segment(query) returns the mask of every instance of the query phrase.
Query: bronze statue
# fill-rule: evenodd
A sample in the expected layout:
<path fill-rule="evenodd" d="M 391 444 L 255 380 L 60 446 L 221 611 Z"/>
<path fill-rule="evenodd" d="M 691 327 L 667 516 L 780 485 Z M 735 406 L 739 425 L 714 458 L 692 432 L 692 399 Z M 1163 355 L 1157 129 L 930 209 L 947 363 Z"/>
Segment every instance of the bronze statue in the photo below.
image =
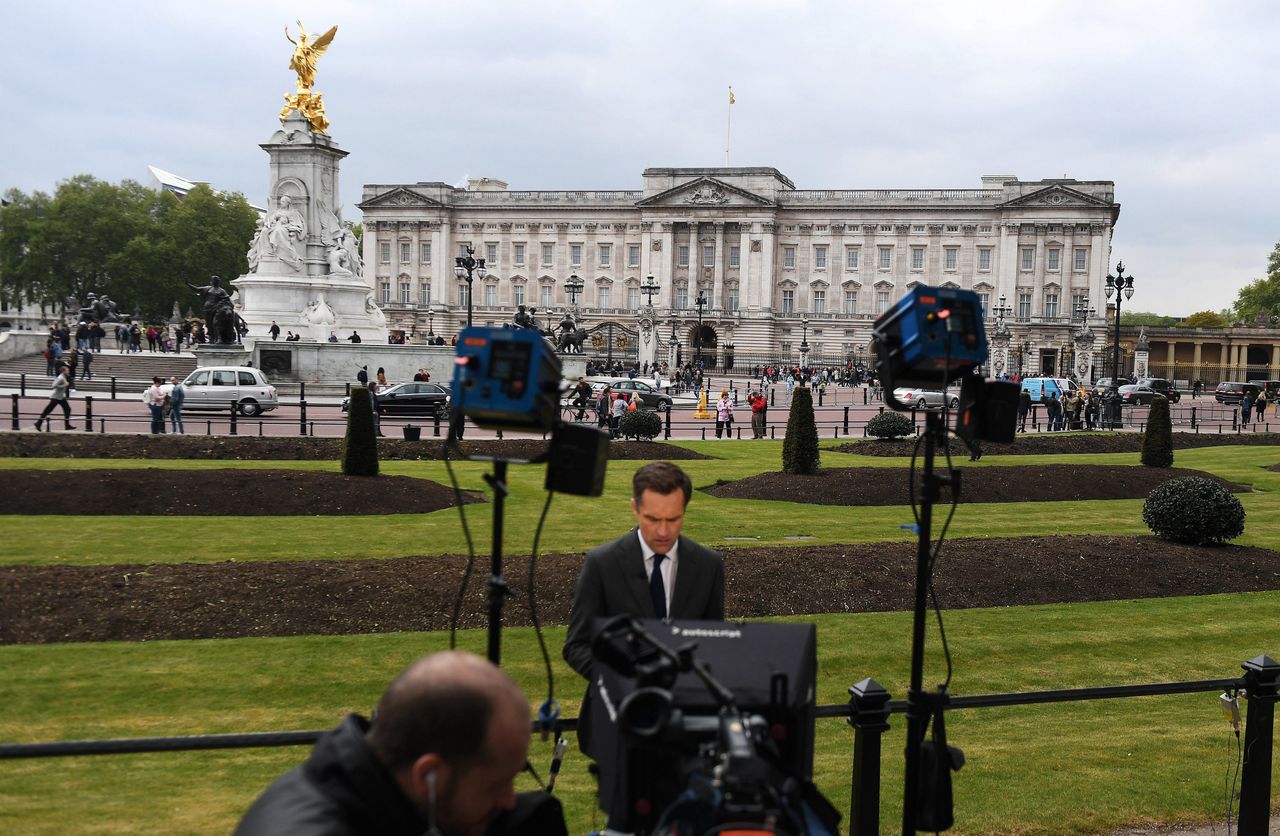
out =
<path fill-rule="evenodd" d="M 231 345 L 238 341 L 236 314 L 233 308 L 230 295 L 222 288 L 219 276 L 211 276 L 209 285 L 197 286 L 186 283 L 197 295 L 201 296 L 205 315 L 205 324 L 210 344 Z"/>

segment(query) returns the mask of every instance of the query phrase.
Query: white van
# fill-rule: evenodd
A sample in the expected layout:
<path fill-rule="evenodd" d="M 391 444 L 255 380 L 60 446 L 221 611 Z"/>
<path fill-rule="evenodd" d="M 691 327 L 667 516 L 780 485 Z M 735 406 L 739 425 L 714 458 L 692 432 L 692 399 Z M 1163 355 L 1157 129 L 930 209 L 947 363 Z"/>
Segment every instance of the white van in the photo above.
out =
<path fill-rule="evenodd" d="M 1029 392 L 1032 402 L 1035 403 L 1047 400 L 1050 394 L 1054 394 L 1057 400 L 1061 401 L 1074 389 L 1079 389 L 1066 378 L 1042 377 L 1031 377 L 1022 379 L 1021 390 Z"/>
<path fill-rule="evenodd" d="M 234 400 L 241 415 L 253 416 L 279 407 L 277 390 L 269 383 L 261 370 L 255 368 L 230 366 L 232 367 L 202 367 L 191 373 L 183 382 L 186 392 L 182 409 L 186 411 L 209 410 L 226 411 Z"/>

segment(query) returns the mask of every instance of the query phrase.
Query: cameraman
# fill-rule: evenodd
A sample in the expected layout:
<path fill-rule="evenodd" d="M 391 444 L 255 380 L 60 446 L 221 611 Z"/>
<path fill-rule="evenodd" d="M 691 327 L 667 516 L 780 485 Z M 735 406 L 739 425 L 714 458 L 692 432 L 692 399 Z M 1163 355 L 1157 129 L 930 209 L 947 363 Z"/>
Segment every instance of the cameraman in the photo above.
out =
<path fill-rule="evenodd" d="M 308 760 L 273 783 L 246 812 L 235 834 L 406 834 L 436 833 L 442 836 L 479 836 L 483 834 L 565 834 L 559 803 L 541 793 L 516 795 L 513 786 L 515 776 L 525 768 L 530 735 L 530 708 L 520 689 L 505 673 L 484 659 L 462 652 L 444 652 L 419 659 L 386 688 L 371 722 L 354 713 L 320 739 Z"/>

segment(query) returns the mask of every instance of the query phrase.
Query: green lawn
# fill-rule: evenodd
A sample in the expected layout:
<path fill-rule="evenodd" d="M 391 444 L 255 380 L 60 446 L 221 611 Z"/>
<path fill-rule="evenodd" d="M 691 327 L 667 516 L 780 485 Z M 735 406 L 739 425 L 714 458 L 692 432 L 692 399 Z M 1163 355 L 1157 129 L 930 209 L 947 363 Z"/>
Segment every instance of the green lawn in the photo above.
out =
<path fill-rule="evenodd" d="M 442 634 L 377 635 L 0 647 L 0 740 L 8 742 L 329 727 L 350 710 L 367 712 L 387 682 L 413 658 L 446 645 Z M 1086 833 L 1141 820 L 1176 822 L 1221 817 L 1229 733 L 1212 694 L 951 713 L 949 734 L 970 760 L 956 779 L 957 833 Z M 1280 592 L 947 612 L 946 623 L 955 663 L 954 693 L 962 694 L 1235 676 L 1240 662 L 1263 652 L 1280 657 Z M 250 799 L 307 752 L 296 749 L 0 761 L 0 832 L 227 832 Z M 432 514 L 304 518 L 0 517 L 0 565 L 377 557 L 464 551 L 456 509 Z M 811 534 L 820 542 L 904 540 L 909 508 L 840 508 L 718 499 L 699 493 L 690 506 L 685 532 L 711 545 L 736 545 L 727 537 L 758 536 L 760 544 L 788 545 L 787 536 Z M 812 617 L 819 626 L 820 702 L 844 702 L 849 684 L 872 675 L 899 698 L 905 693 L 911 620 L 905 612 Z M 1053 533 L 1146 533 L 1136 501 L 962 505 L 951 536 L 1016 536 Z M 1249 514 L 1242 543 L 1271 546 L 1280 530 L 1280 475 L 1265 468 L 1280 461 L 1280 447 L 1229 447 L 1177 452 L 1175 464 L 1251 484 L 1257 492 L 1241 497 Z M 604 498 L 557 497 L 542 540 L 547 551 L 581 551 L 630 527 L 629 478 L 641 462 L 611 462 Z M 682 463 L 698 487 L 778 468 L 781 442 L 711 442 L 686 445 L 722 458 Z M 214 467 L 332 469 L 332 462 L 241 462 L 0 459 L 0 469 L 37 468 L 74 471 L 98 467 L 171 467 L 191 470 L 196 491 L 200 470 Z M 543 468 L 513 466 L 507 524 L 509 553 L 527 552 L 542 499 Z M 852 734 L 841 720 L 819 724 L 817 767 L 821 787 L 846 813 Z M 504 633 L 504 666 L 519 680 L 535 705 L 546 695 L 533 632 L 517 629 Z M 597 825 L 585 765 L 572 747 L 560 784 L 575 833 Z M 898 829 L 903 717 L 895 717 L 884 747 L 884 830 Z M 1137 453 L 1092 456 L 989 456 L 975 466 L 1080 463 L 1137 464 Z M 826 467 L 904 467 L 907 461 L 823 452 Z M 382 472 L 448 481 L 441 463 L 385 462 Z M 583 685 L 556 657 L 557 682 L 565 713 L 574 713 Z M 488 507 L 471 505 L 467 511 L 479 549 L 487 548 Z M 457 465 L 463 488 L 483 490 L 483 465 Z M 926 680 L 933 685 L 943 674 L 935 636 L 931 635 Z M 532 759 L 542 773 L 549 760 L 549 745 L 535 740 Z M 483 653 L 484 635 L 465 633 L 463 645 Z M 563 627 L 547 630 L 553 655 L 563 640 Z"/>

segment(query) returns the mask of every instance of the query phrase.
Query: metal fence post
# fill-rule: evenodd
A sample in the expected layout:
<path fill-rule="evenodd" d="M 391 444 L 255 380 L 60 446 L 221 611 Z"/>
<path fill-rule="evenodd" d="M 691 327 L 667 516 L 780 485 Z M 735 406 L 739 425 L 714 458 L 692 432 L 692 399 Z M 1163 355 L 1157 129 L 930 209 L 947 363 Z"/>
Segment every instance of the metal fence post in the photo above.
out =
<path fill-rule="evenodd" d="M 86 432 L 92 432 L 93 410 L 93 396 L 89 395 L 85 397 L 85 405 L 84 428 Z"/>
<path fill-rule="evenodd" d="M 850 406 L 845 406 L 843 413 L 843 430 L 845 435 L 849 436 L 849 418 Z"/>
<path fill-rule="evenodd" d="M 823 407 L 823 403 L 825 391 L 824 387 L 819 387 L 818 392 L 818 405 Z"/>
<path fill-rule="evenodd" d="M 863 390 L 863 405 L 867 405 L 869 401 L 868 400 L 869 387 L 864 386 L 862 392 Z"/>
<path fill-rule="evenodd" d="M 117 399 L 117 378 L 113 375 L 110 380 L 110 399 L 114 401 Z"/>
<path fill-rule="evenodd" d="M 1197 407 L 1193 405 L 1190 409 L 1191 420 L 1190 422 L 1193 429 L 1197 429 Z"/>
<path fill-rule="evenodd" d="M 20 381 L 19 394 L 24 397 L 26 396 L 26 374 L 21 372 L 20 377 Z M 17 429 L 16 425 L 14 429 Z"/>
<path fill-rule="evenodd" d="M 670 407 L 665 410 L 665 419 L 664 440 L 670 440 L 671 436 L 671 414 L 672 410 Z"/>
<path fill-rule="evenodd" d="M 769 406 L 772 407 L 775 405 L 776 387 L 770 387 L 770 397 Z"/>
<path fill-rule="evenodd" d="M 300 410 L 299 427 L 300 435 L 305 437 L 307 434 L 307 402 L 303 398 L 300 402 Z"/>
<path fill-rule="evenodd" d="M 433 415 L 433 437 L 440 437 L 440 428 L 441 420 L 438 412 Z"/>
<path fill-rule="evenodd" d="M 1232 419 L 1232 427 L 1233 431 L 1238 431 L 1239 421 L 1239 410 L 1233 409 L 1231 413 Z"/>
<path fill-rule="evenodd" d="M 1242 836 L 1264 836 L 1269 828 L 1272 760 L 1274 736 L 1274 713 L 1280 679 L 1280 664 L 1266 655 L 1260 655 L 1242 664 L 1248 703 L 1248 708 L 1243 748 L 1243 762 L 1238 824 L 1238 833 Z"/>
<path fill-rule="evenodd" d="M 233 436 L 237 435 L 237 404 L 233 400 L 230 405 L 230 429 L 229 434 Z"/>
<path fill-rule="evenodd" d="M 300 401 L 305 401 L 305 388 L 306 386 L 305 381 L 301 381 L 300 386 L 299 397 Z"/>
<path fill-rule="evenodd" d="M 17 394 L 12 394 L 12 418 L 11 429 L 15 431 L 20 430 L 20 411 L 19 400 L 20 396 Z"/>
<path fill-rule="evenodd" d="M 866 678 L 848 689 L 850 709 L 849 723 L 854 729 L 854 743 L 849 833 L 853 836 L 878 836 L 879 827 L 881 743 L 883 733 L 890 728 L 888 721 L 890 693 L 872 678 Z"/>

